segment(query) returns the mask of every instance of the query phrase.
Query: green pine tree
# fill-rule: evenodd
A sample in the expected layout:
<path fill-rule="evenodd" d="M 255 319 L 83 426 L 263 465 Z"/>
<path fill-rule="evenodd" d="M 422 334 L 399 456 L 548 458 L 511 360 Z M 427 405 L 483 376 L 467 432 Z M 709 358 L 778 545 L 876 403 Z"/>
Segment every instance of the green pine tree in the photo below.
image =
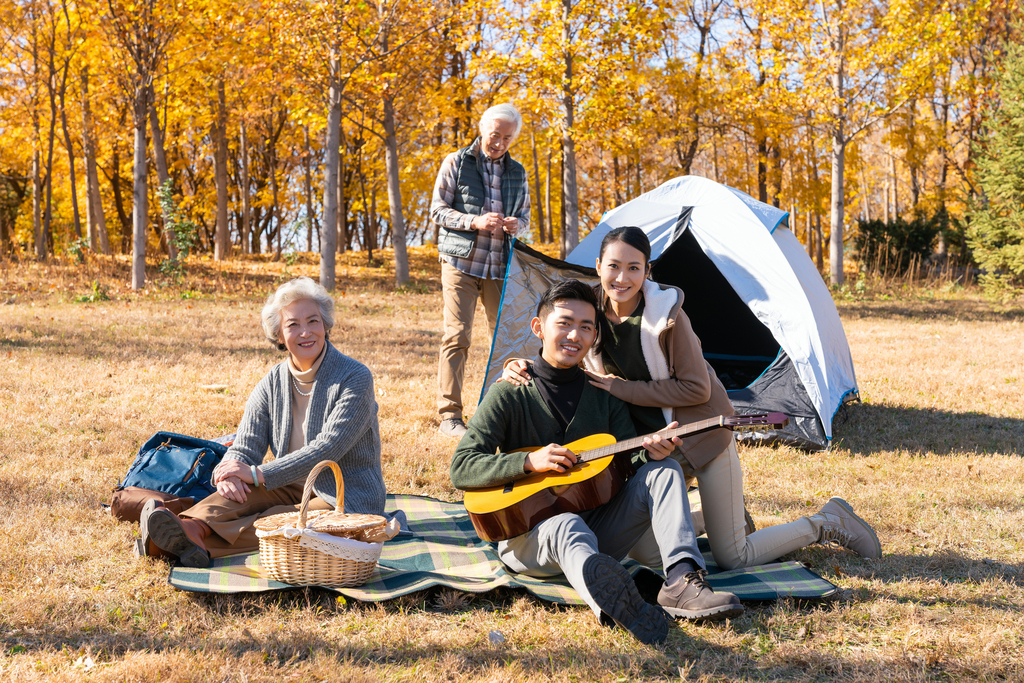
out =
<path fill-rule="evenodd" d="M 987 290 L 1005 294 L 1018 293 L 1024 284 L 1024 45 L 1010 44 L 996 78 L 996 90 L 999 103 L 990 124 L 991 133 L 978 163 L 978 179 L 984 198 L 976 204 L 971 216 L 967 237 L 977 263 L 986 273 L 980 280 Z"/>

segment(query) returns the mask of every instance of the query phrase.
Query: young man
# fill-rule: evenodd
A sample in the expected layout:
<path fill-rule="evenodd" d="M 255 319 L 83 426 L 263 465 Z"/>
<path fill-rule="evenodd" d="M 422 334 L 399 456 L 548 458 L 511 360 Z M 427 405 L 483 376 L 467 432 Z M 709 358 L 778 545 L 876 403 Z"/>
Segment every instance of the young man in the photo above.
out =
<path fill-rule="evenodd" d="M 668 578 L 658 597 L 659 605 L 672 616 L 716 620 L 739 615 L 744 609 L 732 593 L 714 593 L 704 578 L 706 573 L 693 530 L 681 466 L 668 456 L 679 442 L 654 435 L 643 440 L 648 460 L 613 499 L 597 508 L 577 514 L 559 514 L 540 523 L 529 532 L 498 544 L 498 554 L 509 569 L 536 577 L 563 573 L 603 623 L 609 618 L 647 644 L 666 639 L 669 625 L 661 608 L 643 602 L 621 561 L 641 536 L 651 528 Z M 597 300 L 591 287 L 569 279 L 552 286 L 543 294 L 530 328 L 543 344 L 529 371 L 534 380 L 529 386 L 514 386 L 506 381 L 493 386 L 481 403 L 455 453 L 450 471 L 453 484 L 461 490 L 506 484 L 536 472 L 562 472 L 574 466 L 575 454 L 562 445 L 596 433 L 610 433 L 620 440 L 636 436 L 626 405 L 610 394 L 591 385 L 578 365 L 595 342 L 598 326 Z M 516 449 L 543 445 L 539 451 L 525 452 Z"/>

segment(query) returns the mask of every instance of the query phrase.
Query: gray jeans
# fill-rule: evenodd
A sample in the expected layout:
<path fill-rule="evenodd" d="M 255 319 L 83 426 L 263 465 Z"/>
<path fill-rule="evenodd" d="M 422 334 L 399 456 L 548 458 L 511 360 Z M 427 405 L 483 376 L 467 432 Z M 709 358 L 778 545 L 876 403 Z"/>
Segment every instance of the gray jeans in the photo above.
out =
<path fill-rule="evenodd" d="M 598 508 L 578 514 L 564 513 L 546 520 L 529 532 L 498 544 L 498 553 L 504 564 L 514 571 L 536 577 L 552 576 L 562 573 L 600 619 L 600 611 L 583 581 L 583 564 L 589 556 L 601 552 L 620 560 L 624 559 L 640 538 L 652 531 L 659 550 L 662 567 L 668 567 L 683 559 L 691 559 L 703 567 L 703 559 L 698 549 L 690 515 L 684 476 L 680 465 L 671 459 L 646 463 L 628 482 L 616 497 Z"/>

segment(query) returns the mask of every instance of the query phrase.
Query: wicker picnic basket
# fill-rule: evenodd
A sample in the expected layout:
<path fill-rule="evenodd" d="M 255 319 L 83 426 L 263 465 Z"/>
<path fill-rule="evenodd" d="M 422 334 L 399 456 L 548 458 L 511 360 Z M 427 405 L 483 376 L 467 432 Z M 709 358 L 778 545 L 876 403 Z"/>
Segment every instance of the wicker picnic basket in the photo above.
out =
<path fill-rule="evenodd" d="M 295 585 L 314 585 L 330 587 L 352 587 L 364 584 L 376 568 L 383 542 L 394 535 L 388 533 L 386 518 L 376 515 L 344 513 L 344 484 L 340 467 L 333 461 L 323 461 L 312 469 L 307 478 L 299 511 L 270 516 L 256 521 L 261 567 L 266 574 L 275 580 Z M 328 466 L 334 472 L 338 502 L 335 509 L 306 513 L 317 476 Z"/>

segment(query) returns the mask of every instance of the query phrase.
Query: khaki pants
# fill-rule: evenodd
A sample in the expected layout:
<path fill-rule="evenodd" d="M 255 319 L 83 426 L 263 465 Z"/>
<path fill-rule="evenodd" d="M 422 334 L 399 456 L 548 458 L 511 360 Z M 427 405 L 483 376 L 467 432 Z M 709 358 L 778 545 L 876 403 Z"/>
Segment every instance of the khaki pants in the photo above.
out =
<path fill-rule="evenodd" d="M 197 519 L 207 524 L 214 532 L 204 542 L 211 558 L 259 550 L 258 541 L 253 524 L 260 518 L 282 513 L 299 511 L 304 485 L 298 482 L 269 491 L 263 487 L 250 490 L 245 503 L 234 502 L 216 493 L 212 494 L 181 514 L 183 518 Z M 324 501 L 314 496 L 307 509 L 312 510 L 333 509 Z"/>
<path fill-rule="evenodd" d="M 482 301 L 486 315 L 489 332 L 493 335 L 501 297 L 502 281 L 480 278 L 465 274 L 442 260 L 441 271 L 444 330 L 438 363 L 438 390 L 437 407 L 442 420 L 463 417 L 462 394 L 466 361 L 471 341 L 472 328 L 478 299 Z"/>
<path fill-rule="evenodd" d="M 824 520 L 820 516 L 802 517 L 792 522 L 759 529 L 752 534 L 746 535 L 744 512 L 742 469 L 734 440 L 728 447 L 700 470 L 694 472 L 685 462 L 683 468 L 687 475 L 696 475 L 708 542 L 717 564 L 724 570 L 748 567 L 769 563 L 788 553 L 816 542 L 820 536 L 820 529 Z M 652 533 L 647 532 L 631 551 L 630 556 L 649 567 L 660 559 Z"/>

